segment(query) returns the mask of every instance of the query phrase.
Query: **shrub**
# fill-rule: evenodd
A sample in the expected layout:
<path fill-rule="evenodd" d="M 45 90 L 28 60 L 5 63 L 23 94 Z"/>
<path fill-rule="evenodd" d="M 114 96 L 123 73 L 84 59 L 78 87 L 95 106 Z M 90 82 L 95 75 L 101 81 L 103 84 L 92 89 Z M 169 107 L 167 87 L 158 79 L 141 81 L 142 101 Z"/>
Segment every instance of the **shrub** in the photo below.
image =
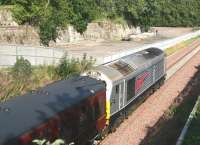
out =
<path fill-rule="evenodd" d="M 18 59 L 17 60 L 14 66 L 11 71 L 11 75 L 12 75 L 14 81 L 19 82 L 25 83 L 28 82 L 28 79 L 29 81 L 32 74 L 32 70 L 31 63 L 27 60 L 22 57 Z"/>
<path fill-rule="evenodd" d="M 56 80 L 55 67 L 56 66 L 49 65 L 51 66 L 42 65 L 41 66 L 37 66 L 33 68 L 33 71 L 31 79 L 32 80 L 31 83 L 32 83 L 31 85 L 31 89 L 37 89 L 37 88 L 47 84 L 53 81 L 54 80 Z"/>
<path fill-rule="evenodd" d="M 55 140 L 53 143 L 51 143 L 45 139 L 41 140 L 33 140 L 33 143 L 36 143 L 38 145 L 63 145 L 65 143 L 64 140 L 60 139 Z"/>
<path fill-rule="evenodd" d="M 56 69 L 56 73 L 59 78 L 61 79 L 65 79 L 75 75 L 78 75 L 86 70 L 90 69 L 94 64 L 96 60 L 91 57 L 89 58 L 91 59 L 87 59 L 87 55 L 85 54 L 84 54 L 82 59 L 81 60 L 79 59 L 73 59 L 75 58 L 69 59 L 67 56 L 67 54 L 60 62 L 60 63 Z"/>
<path fill-rule="evenodd" d="M 66 56 L 59 62 L 61 63 L 57 66 L 56 71 L 56 73 L 59 78 L 64 79 L 69 78 L 71 76 L 78 74 L 79 72 L 77 67 L 78 61 L 74 59 L 70 59 Z"/>
<path fill-rule="evenodd" d="M 88 60 L 87 55 L 88 54 L 83 54 L 83 56 L 81 60 L 77 62 L 79 62 L 79 70 L 81 73 L 91 68 L 92 68 L 96 61 L 97 60 L 92 57 L 91 56 Z"/>
<path fill-rule="evenodd" d="M 25 59 L 22 57 L 18 59 L 12 69 L 5 69 L 0 71 L 0 102 L 5 101 L 15 96 L 18 96 L 23 94 L 31 90 L 34 90 L 44 86 L 56 80 L 69 78 L 71 76 L 78 75 L 82 72 L 89 69 L 94 65 L 95 61 L 96 60 L 91 57 L 88 59 L 86 55 L 85 53 L 82 58 L 83 59 L 76 59 L 72 58 L 72 59 L 68 58 L 67 55 L 61 60 L 59 65 L 57 67 L 55 66 L 46 66 L 44 65 L 32 67 L 29 61 Z"/>

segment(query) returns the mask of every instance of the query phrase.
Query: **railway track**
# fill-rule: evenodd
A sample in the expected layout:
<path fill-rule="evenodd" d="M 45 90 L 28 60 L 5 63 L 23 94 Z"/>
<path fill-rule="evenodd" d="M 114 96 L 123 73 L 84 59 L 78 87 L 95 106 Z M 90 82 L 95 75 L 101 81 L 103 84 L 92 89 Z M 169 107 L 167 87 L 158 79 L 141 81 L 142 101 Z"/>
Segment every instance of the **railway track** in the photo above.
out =
<path fill-rule="evenodd" d="M 200 40 L 197 40 L 195 41 L 191 44 L 188 46 L 183 48 L 179 51 L 176 52 L 171 55 L 170 54 L 167 58 L 167 62 L 169 61 L 169 63 L 167 63 L 166 67 L 168 69 L 172 67 L 174 65 L 179 61 L 182 59 L 191 52 L 191 51 L 199 46 L 200 46 Z M 176 57 L 178 54 L 182 54 L 180 56 Z M 174 60 L 170 62 L 170 61 L 168 60 L 172 59 Z M 186 48 L 187 50 L 186 52 L 184 51 Z"/>
<path fill-rule="evenodd" d="M 172 78 L 170 77 L 174 75 L 173 74 L 177 72 L 178 70 L 184 66 L 184 64 L 185 64 L 195 55 L 200 51 L 200 46 L 199 48 L 200 44 L 200 41 L 197 42 L 198 45 L 195 44 L 196 48 L 191 47 L 193 48 L 192 52 L 190 48 L 188 51 L 189 52 L 187 52 L 182 56 L 179 58 L 178 59 L 175 63 L 172 64 L 167 67 L 167 77 L 166 79 Z M 167 60 L 170 59 L 170 55 L 168 59 L 167 57 Z"/>
<path fill-rule="evenodd" d="M 180 57 L 176 59 L 176 61 L 167 66 L 167 73 L 166 80 L 168 80 L 177 72 L 183 67 L 184 67 L 185 64 L 199 52 L 200 52 L 200 41 L 198 41 L 194 43 L 194 46 L 190 46 L 190 48 L 186 48 L 187 50 L 188 51 L 184 50 L 180 50 L 183 51 L 187 51 L 183 53 Z M 107 145 L 107 144 L 104 139 L 103 141 L 96 141 L 95 144 L 102 145 Z M 137 102 L 137 104 L 135 108 L 135 109 L 139 107 L 144 101 L 147 98 L 144 98 L 144 100 Z M 171 56 L 170 56 L 168 57 L 167 58 L 167 63 L 171 58 Z"/>

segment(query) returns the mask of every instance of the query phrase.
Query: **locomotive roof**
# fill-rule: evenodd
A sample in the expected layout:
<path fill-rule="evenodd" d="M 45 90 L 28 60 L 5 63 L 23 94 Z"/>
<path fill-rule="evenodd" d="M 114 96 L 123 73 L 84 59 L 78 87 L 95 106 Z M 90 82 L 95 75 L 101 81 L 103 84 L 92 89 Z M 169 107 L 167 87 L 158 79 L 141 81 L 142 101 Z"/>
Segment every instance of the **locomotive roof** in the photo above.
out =
<path fill-rule="evenodd" d="M 32 128 L 36 126 L 41 124 L 48 119 L 54 116 L 59 112 L 63 111 L 65 108 L 70 107 L 79 103 L 83 100 L 90 96 L 94 96 L 94 93 L 104 89 L 105 88 L 104 84 L 100 81 L 87 77 L 77 77 L 65 80 L 58 81 L 47 86 L 33 93 L 29 93 L 25 95 L 11 100 L 4 103 L 0 103 L 0 145 L 3 145 L 5 141 L 10 138 L 14 138 L 26 132 Z"/>
<path fill-rule="evenodd" d="M 113 62 L 99 66 L 94 69 L 94 71 L 98 71 L 98 72 L 102 73 L 108 77 L 112 82 L 117 81 L 137 71 L 137 70 L 141 70 L 142 67 L 148 66 L 157 62 L 164 58 L 164 52 L 158 48 L 149 48 L 144 50 L 143 50 L 127 56 L 121 58 Z"/>
<path fill-rule="evenodd" d="M 153 63 L 153 61 L 157 61 L 155 60 L 161 57 L 162 59 L 164 55 L 164 53 L 161 49 L 155 48 L 149 48 L 144 50 L 143 50 L 128 56 L 122 58 L 121 61 L 124 61 L 122 62 L 126 63 L 131 66 L 131 67 L 136 69 L 144 65 L 149 63 Z"/>

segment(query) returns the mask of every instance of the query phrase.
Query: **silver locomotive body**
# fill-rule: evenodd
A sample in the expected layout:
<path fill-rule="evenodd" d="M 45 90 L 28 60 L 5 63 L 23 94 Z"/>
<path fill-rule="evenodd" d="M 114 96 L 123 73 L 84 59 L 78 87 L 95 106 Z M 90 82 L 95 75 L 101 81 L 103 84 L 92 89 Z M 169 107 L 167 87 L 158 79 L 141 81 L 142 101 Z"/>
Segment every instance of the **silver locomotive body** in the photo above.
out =
<path fill-rule="evenodd" d="M 85 75 L 89 75 L 91 77 L 102 80 L 106 83 L 106 105 L 107 119 L 109 123 L 110 118 L 122 110 L 142 94 L 147 90 L 158 82 L 165 77 L 166 72 L 165 67 L 165 55 L 163 51 L 157 48 L 150 48 L 144 50 L 122 58 L 110 63 L 99 66 L 85 73 Z"/>

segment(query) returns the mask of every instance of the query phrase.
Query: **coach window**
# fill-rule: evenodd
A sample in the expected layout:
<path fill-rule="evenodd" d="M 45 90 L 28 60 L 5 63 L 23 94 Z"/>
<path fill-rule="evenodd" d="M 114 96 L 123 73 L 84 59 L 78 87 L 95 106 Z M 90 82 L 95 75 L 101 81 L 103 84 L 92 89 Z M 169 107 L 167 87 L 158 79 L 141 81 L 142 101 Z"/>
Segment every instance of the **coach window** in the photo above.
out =
<path fill-rule="evenodd" d="M 95 119 L 95 106 L 88 105 L 88 112 L 87 110 L 88 117 L 89 122 L 90 121 L 94 121 Z"/>
<path fill-rule="evenodd" d="M 66 122 L 62 122 L 62 125 L 61 123 L 59 127 L 60 129 L 60 136 L 61 138 L 65 138 L 65 142 L 66 140 L 67 142 L 71 140 L 73 132 L 73 129 L 74 131 L 72 123 L 71 124 L 70 119 L 68 123 Z"/>
<path fill-rule="evenodd" d="M 99 102 L 97 102 L 95 106 L 95 117 L 96 121 L 100 116 L 101 114 L 100 105 L 99 107 Z"/>
<path fill-rule="evenodd" d="M 80 125 L 84 125 L 84 124 L 87 120 L 87 110 L 86 106 L 82 106 L 80 112 Z"/>
<path fill-rule="evenodd" d="M 102 98 L 97 101 L 99 102 L 96 102 L 95 109 L 95 119 L 97 119 L 101 117 L 104 113 L 105 111 L 104 101 Z"/>

